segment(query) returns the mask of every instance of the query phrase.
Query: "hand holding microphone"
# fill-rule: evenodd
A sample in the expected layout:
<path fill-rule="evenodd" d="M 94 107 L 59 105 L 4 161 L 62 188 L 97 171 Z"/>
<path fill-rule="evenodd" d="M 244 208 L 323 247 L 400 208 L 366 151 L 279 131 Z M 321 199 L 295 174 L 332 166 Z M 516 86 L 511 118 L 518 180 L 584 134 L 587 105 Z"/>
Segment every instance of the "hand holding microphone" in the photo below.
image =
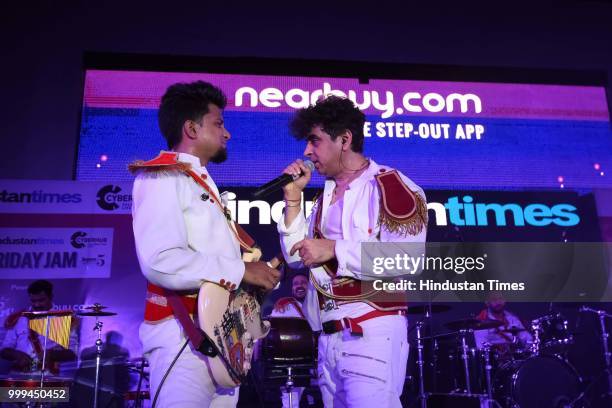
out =
<path fill-rule="evenodd" d="M 299 158 L 284 169 L 283 173 L 292 177 L 292 182 L 285 184 L 283 188 L 286 197 L 290 194 L 295 195 L 299 198 L 302 192 L 310 180 L 314 169 L 314 165 L 312 161 L 308 160 L 304 161 Z"/>
<path fill-rule="evenodd" d="M 289 195 L 295 195 L 299 197 L 301 193 L 310 180 L 314 164 L 308 160 L 305 161 L 298 159 L 285 168 L 282 175 L 265 184 L 257 189 L 253 194 L 254 199 L 266 196 L 283 188 L 286 197 Z"/>

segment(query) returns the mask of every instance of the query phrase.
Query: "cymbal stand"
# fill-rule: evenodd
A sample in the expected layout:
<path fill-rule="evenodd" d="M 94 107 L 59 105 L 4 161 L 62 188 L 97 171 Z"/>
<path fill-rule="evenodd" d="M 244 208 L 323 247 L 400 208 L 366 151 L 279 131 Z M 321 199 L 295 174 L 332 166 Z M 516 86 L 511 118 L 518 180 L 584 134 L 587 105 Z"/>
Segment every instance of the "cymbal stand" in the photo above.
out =
<path fill-rule="evenodd" d="M 143 379 L 145 375 L 144 369 L 146 365 L 146 361 L 144 357 L 142 357 L 141 364 L 139 368 L 138 367 L 139 378 L 137 386 L 137 391 L 135 403 L 135 408 L 141 408 L 142 406 L 141 390 L 142 384 Z"/>
<path fill-rule="evenodd" d="M 48 314 L 45 318 L 45 332 L 43 346 L 43 359 L 41 367 L 41 372 L 40 387 L 42 388 L 44 385 L 44 381 L 46 365 L 47 345 L 49 335 L 50 325 L 50 317 Z"/>
<path fill-rule="evenodd" d="M 422 334 L 421 332 L 424 325 L 424 321 L 419 321 L 416 325 L 417 349 L 417 364 L 419 372 L 419 396 L 420 404 L 421 408 L 426 408 L 427 404 L 427 395 L 425 391 L 424 382 L 424 356 L 423 351 L 424 347 L 422 339 Z"/>
<path fill-rule="evenodd" d="M 285 384 L 286 390 L 288 394 L 289 402 L 288 400 L 289 406 L 289 408 L 293 408 L 293 394 L 292 394 L 294 382 L 293 383 L 292 368 L 290 365 L 288 368 L 287 366 L 287 380 Z"/>
<path fill-rule="evenodd" d="M 608 339 L 610 336 L 606 328 L 605 319 L 608 318 L 612 318 L 612 315 L 603 310 L 599 310 L 591 308 L 583 305 L 580 309 L 581 312 L 588 312 L 596 314 L 599 318 L 600 325 L 601 331 L 601 341 L 603 349 L 605 369 L 607 375 L 608 385 L 608 392 L 607 394 L 608 398 L 612 398 L 612 356 L 609 349 L 608 343 Z"/>
<path fill-rule="evenodd" d="M 102 330 L 103 322 L 96 316 L 96 323 L 93 329 L 95 332 L 97 329 L 97 339 L 95 343 L 96 347 L 96 370 L 95 374 L 94 397 L 94 401 L 93 408 L 98 408 L 98 403 L 100 380 L 100 366 L 102 350 Z"/>
<path fill-rule="evenodd" d="M 488 343 L 484 343 L 483 346 L 484 355 L 485 363 L 485 369 L 487 393 L 487 407 L 492 407 L 493 401 L 492 382 L 491 375 L 492 367 L 490 359 L 491 345 Z"/>
<path fill-rule="evenodd" d="M 466 337 L 469 331 L 465 329 L 459 331 L 461 338 L 462 359 L 463 361 L 464 374 L 466 382 L 466 386 L 465 390 L 467 395 L 471 395 L 471 380 L 469 370 L 469 364 L 468 347 Z"/>

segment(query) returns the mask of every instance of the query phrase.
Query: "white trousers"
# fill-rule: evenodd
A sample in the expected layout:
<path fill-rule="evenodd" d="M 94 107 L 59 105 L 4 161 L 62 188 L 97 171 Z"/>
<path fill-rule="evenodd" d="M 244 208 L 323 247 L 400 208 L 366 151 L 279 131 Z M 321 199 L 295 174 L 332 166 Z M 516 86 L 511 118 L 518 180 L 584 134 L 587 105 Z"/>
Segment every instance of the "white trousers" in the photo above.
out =
<path fill-rule="evenodd" d="M 190 343 L 183 351 L 161 387 L 155 408 L 179 407 L 184 408 L 194 408 L 213 407 L 218 408 L 235 407 L 237 403 L 239 394 L 239 388 L 228 389 L 216 388 L 211 379 L 204 358 L 200 353 L 193 350 Z M 176 356 L 186 340 L 181 329 L 173 319 L 156 325 L 142 324 L 140 330 L 140 336 L 145 354 L 149 361 L 150 371 L 150 397 L 152 403 L 161 381 L 171 363 Z"/>
<path fill-rule="evenodd" d="M 387 408 L 396 407 L 401 408 L 400 398 L 405 380 L 409 346 L 407 339 L 407 322 L 405 317 L 396 315 L 378 317 L 361 323 L 364 333 L 363 337 L 354 336 L 345 331 L 327 335 L 323 334 L 319 337 L 318 350 L 319 385 L 325 407 L 341 408 L 348 407 Z"/>

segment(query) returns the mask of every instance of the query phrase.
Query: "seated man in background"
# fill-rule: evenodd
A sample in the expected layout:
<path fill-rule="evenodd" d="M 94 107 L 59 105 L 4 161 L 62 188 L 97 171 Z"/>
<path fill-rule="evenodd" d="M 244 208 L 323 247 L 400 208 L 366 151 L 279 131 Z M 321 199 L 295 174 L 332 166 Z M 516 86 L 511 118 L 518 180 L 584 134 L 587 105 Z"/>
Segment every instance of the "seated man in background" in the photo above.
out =
<path fill-rule="evenodd" d="M 501 292 L 490 292 L 485 303 L 486 307 L 475 317 L 479 320 L 497 320 L 504 324 L 496 328 L 485 330 L 478 330 L 474 332 L 476 344 L 479 349 L 482 349 L 485 343 L 489 343 L 500 357 L 506 356 L 509 357 L 513 350 L 525 347 L 532 341 L 532 336 L 525 328 L 520 318 L 516 315 L 506 310 L 506 300 Z"/>
<path fill-rule="evenodd" d="M 4 323 L 4 327 L 7 331 L 0 350 L 0 356 L 12 363 L 11 372 L 20 374 L 38 372 L 42 367 L 45 340 L 44 336 L 30 328 L 29 319 L 21 314 L 25 311 L 21 310 L 8 316 Z M 73 319 L 70 326 L 69 348 L 65 348 L 48 337 L 47 341 L 46 364 L 46 371 L 55 374 L 59 374 L 59 362 L 76 361 L 78 346 L 78 325 L 77 320 Z M 47 280 L 38 280 L 30 284 L 27 290 L 31 306 L 28 311 L 47 311 L 53 309 L 53 285 Z"/>

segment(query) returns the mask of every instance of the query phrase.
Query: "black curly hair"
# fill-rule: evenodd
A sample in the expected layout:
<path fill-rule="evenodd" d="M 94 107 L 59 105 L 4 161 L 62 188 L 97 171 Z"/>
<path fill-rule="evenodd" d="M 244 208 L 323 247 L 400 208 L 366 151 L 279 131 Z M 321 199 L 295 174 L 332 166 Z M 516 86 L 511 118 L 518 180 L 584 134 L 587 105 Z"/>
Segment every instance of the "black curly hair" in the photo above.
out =
<path fill-rule="evenodd" d="M 209 104 L 215 105 L 221 109 L 224 109 L 227 103 L 227 99 L 222 90 L 207 82 L 201 81 L 197 81 L 190 83 L 177 83 L 168 87 L 165 93 L 162 97 L 158 113 L 158 121 L 161 132 L 166 140 L 168 146 L 171 150 L 180 143 L 182 138 L 182 128 L 186 120 L 198 121 L 209 112 Z"/>
<path fill-rule="evenodd" d="M 53 285 L 49 281 L 45 280 L 38 280 L 33 282 L 29 285 L 27 291 L 29 295 L 38 294 L 44 292 L 50 298 L 53 294 Z"/>
<path fill-rule="evenodd" d="M 290 131 L 297 140 L 303 140 L 308 137 L 313 127 L 320 126 L 325 132 L 329 134 L 332 140 L 336 140 L 339 135 L 348 130 L 352 133 L 352 139 L 351 148 L 354 152 L 363 153 L 363 144 L 364 140 L 363 129 L 365 121 L 365 114 L 358 109 L 350 99 L 334 95 L 330 95 L 325 98 L 320 100 L 314 105 L 298 110 L 294 117 L 290 123 Z"/>

